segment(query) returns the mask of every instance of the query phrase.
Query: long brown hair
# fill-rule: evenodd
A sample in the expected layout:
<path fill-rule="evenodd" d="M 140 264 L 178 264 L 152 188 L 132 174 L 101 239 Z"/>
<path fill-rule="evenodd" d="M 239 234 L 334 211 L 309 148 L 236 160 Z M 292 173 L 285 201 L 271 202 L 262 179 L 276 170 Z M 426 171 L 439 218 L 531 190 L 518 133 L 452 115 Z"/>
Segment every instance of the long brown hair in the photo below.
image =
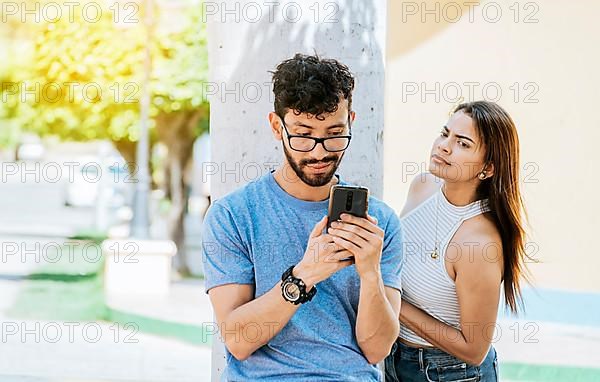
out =
<path fill-rule="evenodd" d="M 485 100 L 459 104 L 453 112 L 462 111 L 473 119 L 479 136 L 482 140 L 486 149 L 485 163 L 494 165 L 494 175 L 482 181 L 477 191 L 478 200 L 487 198 L 491 212 L 501 236 L 503 249 L 504 273 L 503 278 L 505 303 L 512 312 L 517 312 L 519 307 L 524 308 L 521 290 L 521 278 L 528 280 L 525 262 L 526 257 L 524 221 L 527 217 L 520 191 L 519 182 L 519 140 L 515 124 L 507 112 L 497 104 Z"/>

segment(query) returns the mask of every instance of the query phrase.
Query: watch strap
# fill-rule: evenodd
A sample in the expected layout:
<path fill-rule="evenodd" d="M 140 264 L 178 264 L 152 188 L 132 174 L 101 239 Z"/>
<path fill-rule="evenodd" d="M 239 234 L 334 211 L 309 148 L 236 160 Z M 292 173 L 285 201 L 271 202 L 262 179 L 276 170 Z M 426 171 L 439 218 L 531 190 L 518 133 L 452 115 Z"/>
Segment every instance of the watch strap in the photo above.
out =
<path fill-rule="evenodd" d="M 282 294 L 284 298 L 287 301 L 296 305 L 304 303 L 312 300 L 315 295 L 317 291 L 316 286 L 313 286 L 310 291 L 306 292 L 306 284 L 300 279 L 293 276 L 293 270 L 296 265 L 291 265 L 282 275 L 282 282 L 281 286 L 282 290 Z M 300 291 L 300 296 L 298 300 L 294 301 L 289 301 L 283 291 L 286 283 L 291 283 L 289 282 L 296 284 Z"/>

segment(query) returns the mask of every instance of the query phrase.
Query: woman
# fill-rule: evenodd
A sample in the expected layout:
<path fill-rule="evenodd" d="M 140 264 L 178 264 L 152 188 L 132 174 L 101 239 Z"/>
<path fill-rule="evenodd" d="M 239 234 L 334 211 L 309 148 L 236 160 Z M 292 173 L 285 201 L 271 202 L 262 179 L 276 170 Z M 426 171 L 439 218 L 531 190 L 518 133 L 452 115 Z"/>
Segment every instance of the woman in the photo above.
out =
<path fill-rule="evenodd" d="M 524 270 L 525 242 L 522 216 L 524 212 L 519 187 L 519 144 L 515 126 L 509 115 L 498 105 L 483 100 L 459 105 L 434 143 L 431 151 L 430 172 L 417 177 L 411 184 L 406 204 L 400 215 L 403 224 L 405 245 L 405 262 L 403 270 L 403 297 L 400 315 L 401 330 L 399 338 L 386 360 L 386 381 L 498 381 L 497 355 L 492 345 L 502 282 L 505 304 L 514 312 L 521 303 L 520 279 Z"/>

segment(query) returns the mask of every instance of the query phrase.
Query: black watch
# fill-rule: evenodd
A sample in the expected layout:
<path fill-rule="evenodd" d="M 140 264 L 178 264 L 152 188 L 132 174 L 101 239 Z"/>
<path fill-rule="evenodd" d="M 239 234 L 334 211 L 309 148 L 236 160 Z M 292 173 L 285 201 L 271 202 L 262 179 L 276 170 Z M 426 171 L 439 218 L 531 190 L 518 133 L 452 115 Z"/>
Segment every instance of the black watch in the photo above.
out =
<path fill-rule="evenodd" d="M 316 286 L 313 286 L 311 290 L 307 293 L 305 283 L 300 279 L 293 276 L 293 272 L 294 266 L 290 266 L 282 275 L 282 283 L 281 285 L 282 295 L 285 300 L 296 305 L 311 301 L 317 291 Z"/>

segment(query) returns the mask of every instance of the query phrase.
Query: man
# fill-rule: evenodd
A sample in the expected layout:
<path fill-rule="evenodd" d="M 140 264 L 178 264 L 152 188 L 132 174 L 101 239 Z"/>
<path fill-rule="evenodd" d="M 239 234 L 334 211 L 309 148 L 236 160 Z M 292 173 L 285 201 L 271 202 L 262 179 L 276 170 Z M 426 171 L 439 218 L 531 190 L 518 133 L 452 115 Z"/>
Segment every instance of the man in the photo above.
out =
<path fill-rule="evenodd" d="M 273 75 L 275 102 L 269 120 L 274 138 L 281 141 L 285 158 L 282 166 L 215 202 L 206 215 L 203 232 L 203 257 L 207 289 L 227 351 L 226 380 L 234 381 L 379 381 L 382 375 L 375 365 L 387 356 L 399 333 L 400 277 L 402 258 L 399 221 L 393 210 L 375 198 L 370 197 L 368 219 L 342 215 L 342 221 L 326 232 L 329 190 L 334 184 L 347 184 L 335 173 L 349 144 L 355 113 L 351 111 L 354 78 L 346 66 L 334 60 L 298 54 L 278 65 Z"/>

